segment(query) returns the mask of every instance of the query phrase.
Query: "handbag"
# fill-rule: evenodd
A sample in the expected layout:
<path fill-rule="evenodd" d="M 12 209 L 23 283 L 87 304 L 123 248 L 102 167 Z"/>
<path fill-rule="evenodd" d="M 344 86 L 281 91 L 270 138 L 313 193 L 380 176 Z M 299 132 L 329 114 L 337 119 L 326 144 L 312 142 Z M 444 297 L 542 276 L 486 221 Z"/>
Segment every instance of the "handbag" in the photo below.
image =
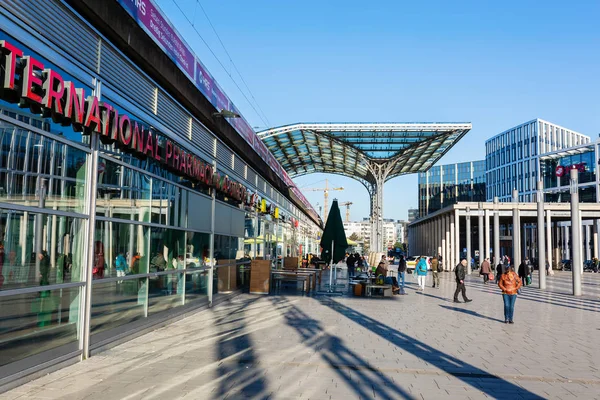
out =
<path fill-rule="evenodd" d="M 490 280 L 494 280 L 494 275 L 493 273 L 489 273 L 488 275 L 488 279 Z"/>

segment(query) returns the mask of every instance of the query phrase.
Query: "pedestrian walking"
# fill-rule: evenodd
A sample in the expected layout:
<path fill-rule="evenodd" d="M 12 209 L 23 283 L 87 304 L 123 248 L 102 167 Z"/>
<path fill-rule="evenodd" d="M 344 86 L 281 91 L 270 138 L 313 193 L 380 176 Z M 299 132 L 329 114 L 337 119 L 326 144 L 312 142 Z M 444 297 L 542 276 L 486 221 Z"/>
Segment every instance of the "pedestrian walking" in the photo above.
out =
<path fill-rule="evenodd" d="M 487 258 L 481 263 L 480 273 L 483 277 L 484 284 L 487 284 L 489 280 L 489 276 L 492 272 L 490 263 L 489 258 Z"/>
<path fill-rule="evenodd" d="M 502 275 L 498 283 L 499 287 L 502 291 L 504 306 L 505 323 L 509 324 L 513 324 L 514 310 L 516 300 L 518 292 L 522 285 L 521 279 L 519 277 L 514 271 L 513 267 L 509 266 Z"/>
<path fill-rule="evenodd" d="M 524 286 L 528 286 L 530 283 L 531 277 L 530 279 L 531 271 L 530 265 L 528 257 L 524 257 L 526 258 L 520 263 L 518 270 L 518 274 L 519 278 L 521 278 L 523 287 Z"/>
<path fill-rule="evenodd" d="M 420 290 L 423 291 L 425 290 L 425 283 L 427 275 L 427 262 L 425 257 L 420 257 L 416 265 L 415 269 Z"/>
<path fill-rule="evenodd" d="M 438 273 L 440 269 L 440 265 L 438 260 L 435 256 L 431 261 L 431 265 L 433 281 L 433 286 L 431 287 L 436 288 L 436 286 L 439 290 L 440 283 L 439 279 L 439 275 Z"/>
<path fill-rule="evenodd" d="M 460 292 L 465 303 L 468 303 L 472 301 L 471 299 L 467 298 L 466 293 L 466 288 L 464 282 L 466 276 L 466 272 L 467 260 L 462 258 L 462 261 L 456 266 L 455 271 L 455 275 L 456 279 L 457 287 L 454 294 L 454 303 L 460 303 L 458 296 Z"/>
<path fill-rule="evenodd" d="M 346 259 L 347 269 L 349 278 L 353 278 L 355 275 L 355 264 L 357 260 L 356 260 L 354 255 L 353 254 L 349 254 Z"/>
<path fill-rule="evenodd" d="M 405 276 L 407 267 L 406 262 L 406 261 L 403 255 L 401 255 L 399 259 L 398 270 L 398 280 L 400 287 L 400 292 L 402 295 L 406 294 L 405 289 Z"/>
<path fill-rule="evenodd" d="M 504 272 L 505 268 L 504 264 L 500 263 L 499 263 L 496 268 L 496 283 L 498 283 L 501 276 Z"/>

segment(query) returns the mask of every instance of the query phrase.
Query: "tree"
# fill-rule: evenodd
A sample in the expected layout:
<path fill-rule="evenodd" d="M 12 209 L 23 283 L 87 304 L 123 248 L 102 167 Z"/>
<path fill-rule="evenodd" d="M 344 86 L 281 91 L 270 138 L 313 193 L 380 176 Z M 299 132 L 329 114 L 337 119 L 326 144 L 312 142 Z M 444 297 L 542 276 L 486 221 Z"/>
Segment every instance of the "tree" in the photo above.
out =
<path fill-rule="evenodd" d="M 353 241 L 358 241 L 362 239 L 357 235 L 357 233 L 355 232 L 353 233 L 352 233 L 348 239 L 352 240 Z"/>

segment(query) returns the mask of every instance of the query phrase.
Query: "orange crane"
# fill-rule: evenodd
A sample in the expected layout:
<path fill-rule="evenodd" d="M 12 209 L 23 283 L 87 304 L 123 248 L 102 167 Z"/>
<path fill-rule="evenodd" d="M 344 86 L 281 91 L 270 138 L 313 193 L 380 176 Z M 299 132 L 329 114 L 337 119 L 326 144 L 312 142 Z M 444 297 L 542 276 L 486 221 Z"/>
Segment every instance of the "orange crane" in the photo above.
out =
<path fill-rule="evenodd" d="M 354 203 L 350 202 L 344 202 L 339 204 L 341 205 L 339 206 L 346 206 L 346 211 L 345 222 L 350 222 L 350 206 Z"/>
<path fill-rule="evenodd" d="M 326 223 L 328 215 L 329 210 L 328 205 L 328 201 L 329 191 L 337 191 L 344 190 L 344 188 L 342 187 L 333 188 L 329 188 L 327 179 L 325 179 L 325 187 L 323 188 L 312 188 L 304 189 L 302 190 L 311 191 L 323 191 L 324 193 L 324 222 Z"/>

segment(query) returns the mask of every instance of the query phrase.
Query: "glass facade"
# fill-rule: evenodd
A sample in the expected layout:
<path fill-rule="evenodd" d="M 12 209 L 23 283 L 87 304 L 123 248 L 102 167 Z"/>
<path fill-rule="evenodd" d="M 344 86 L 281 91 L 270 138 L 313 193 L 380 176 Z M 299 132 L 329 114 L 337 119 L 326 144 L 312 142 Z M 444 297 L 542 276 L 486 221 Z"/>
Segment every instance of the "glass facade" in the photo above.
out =
<path fill-rule="evenodd" d="M 540 155 L 546 153 L 590 142 L 590 138 L 586 136 L 540 119 L 536 119 L 514 127 L 486 141 L 486 157 L 485 161 L 486 175 L 486 201 L 493 201 L 494 197 L 498 197 L 500 201 L 512 201 L 512 189 L 518 189 L 520 201 L 534 201 L 541 168 Z"/>
<path fill-rule="evenodd" d="M 580 146 L 540 156 L 540 165 L 546 201 L 555 202 L 570 202 L 570 184 L 569 169 L 574 166 L 578 168 L 579 198 L 580 202 L 598 202 L 597 189 L 598 185 L 597 168 L 596 144 Z M 562 174 L 556 172 L 561 170 Z"/>
<path fill-rule="evenodd" d="M 0 47 L 9 43 L 85 92 L 88 122 L 94 98 L 102 105 L 107 104 L 131 122 L 131 138 L 136 138 L 136 124 L 152 132 L 156 144 L 145 142 L 144 156 L 107 141 L 89 125 L 85 132 L 59 118 L 56 110 L 23 100 L 21 109 L 8 89 L 0 93 L 0 380 L 9 379 L 25 370 L 34 372 L 61 357 L 79 357 L 90 349 L 123 337 L 129 332 L 209 303 L 214 297 L 248 286 L 249 262 L 256 257 L 272 258 L 275 266 L 285 256 L 295 256 L 308 248 L 315 252 L 319 227 L 303 212 L 230 151 L 228 158 L 206 148 L 225 148 L 218 138 L 166 94 L 160 86 L 144 92 L 134 81 L 152 83 L 150 79 L 86 25 L 86 33 L 93 36 L 103 47 L 102 55 L 111 52 L 131 79 L 127 88 L 118 87 L 110 78 L 71 60 L 59 47 L 49 47 L 50 39 L 38 40 L 5 15 L 0 13 Z M 165 155 L 172 144 L 179 146 L 181 159 L 192 153 L 216 171 L 217 182 L 196 180 L 181 171 L 192 171 L 191 155 L 176 170 L 159 160 L 159 150 Z M 6 82 L 6 59 L 8 51 L 0 52 L 1 82 Z M 261 212 L 250 199 L 255 197 L 268 203 L 271 212 Z M 16 56 L 18 84 L 27 61 Z M 235 199 L 234 185 L 243 186 L 249 195 Z M 34 83 L 46 79 L 41 70 L 32 72 Z M 65 18 L 79 18 L 57 4 Z M 41 83 L 28 96 L 44 95 Z M 206 143 L 202 146 L 192 140 L 192 130 Z M 98 110 L 98 126 L 106 115 Z M 106 63 L 97 51 L 97 65 Z M 280 217 L 271 215 L 277 207 Z"/>
<path fill-rule="evenodd" d="M 474 202 L 485 201 L 485 160 L 468 162 L 431 167 L 428 172 L 419 174 L 419 217 L 423 217 L 431 213 L 461 201 L 467 201 Z"/>

